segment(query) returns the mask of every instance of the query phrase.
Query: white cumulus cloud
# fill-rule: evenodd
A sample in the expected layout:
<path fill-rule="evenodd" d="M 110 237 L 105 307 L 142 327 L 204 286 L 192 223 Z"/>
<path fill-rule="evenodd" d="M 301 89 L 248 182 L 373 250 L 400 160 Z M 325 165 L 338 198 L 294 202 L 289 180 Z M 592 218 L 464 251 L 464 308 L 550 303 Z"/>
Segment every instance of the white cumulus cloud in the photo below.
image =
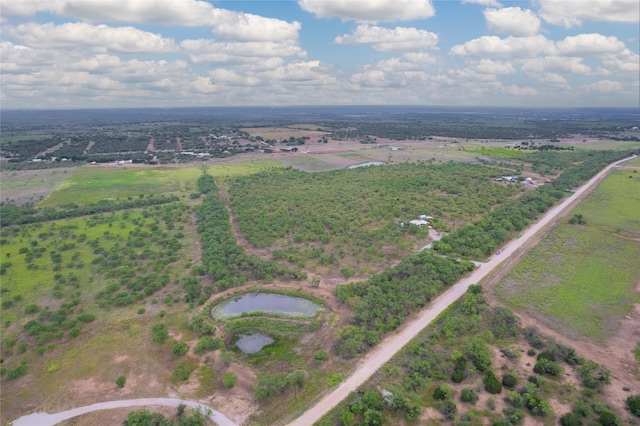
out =
<path fill-rule="evenodd" d="M 315 15 L 321 18 L 327 18 L 338 17 L 344 21 L 373 22 L 391 22 L 429 18 L 435 15 L 435 11 L 430 0 L 372 0 L 364 1 L 342 0 L 298 0 L 298 3 L 302 9 Z"/>
<path fill-rule="evenodd" d="M 195 63 L 224 64 L 239 64 L 260 61 L 270 57 L 306 56 L 306 52 L 294 41 L 277 43 L 271 42 L 218 42 L 214 40 L 206 39 L 195 39 L 193 40 L 185 40 L 180 43 L 182 50 L 187 53 L 191 61 Z"/>
<path fill-rule="evenodd" d="M 536 56 L 542 53 L 553 53 L 556 48 L 552 41 L 541 35 L 527 37 L 516 37 L 510 36 L 504 39 L 496 36 L 483 36 L 479 38 L 471 40 L 461 45 L 456 45 L 452 47 L 451 52 L 453 55 L 466 56 L 499 56 L 501 55 L 513 57 L 531 57 Z"/>
<path fill-rule="evenodd" d="M 489 8 L 484 11 L 485 20 L 490 31 L 501 34 L 516 36 L 529 36 L 537 34 L 540 29 L 540 20 L 531 10 L 518 7 L 511 7 L 507 8 L 497 9 Z"/>
<path fill-rule="evenodd" d="M 359 25 L 353 33 L 335 38 L 335 44 L 371 44 L 375 50 L 386 52 L 389 51 L 418 51 L 436 47 L 438 42 L 438 36 L 434 33 L 414 28 L 400 27 L 390 29 L 377 26 L 363 25 Z"/>
<path fill-rule="evenodd" d="M 601 80 L 586 86 L 589 91 L 603 93 L 621 92 L 623 86 L 620 82 L 609 80 Z"/>
<path fill-rule="evenodd" d="M 110 51 L 124 53 L 155 53 L 175 51 L 177 47 L 173 40 L 165 38 L 157 34 L 144 31 L 131 27 L 110 27 L 106 25 L 93 25 L 85 23 L 67 23 L 55 26 L 53 23 L 41 24 L 30 22 L 14 27 L 5 27 L 4 32 L 18 39 L 26 45 L 42 49 L 47 48 L 69 48 L 88 47 L 96 51 L 105 52 Z"/>
<path fill-rule="evenodd" d="M 540 58 L 528 58 L 519 60 L 523 71 L 533 73 L 539 73 L 549 71 L 559 71 L 582 75 L 589 75 L 593 73 L 590 67 L 582 62 L 582 58 L 567 58 L 560 56 L 547 56 Z"/>
<path fill-rule="evenodd" d="M 587 65 L 582 62 L 582 58 L 574 57 L 546 56 L 548 57 L 532 58 L 527 58 L 519 60 L 522 70 L 529 73 L 539 73 L 547 71 L 561 71 L 581 75 L 588 75 L 592 74 L 592 69 Z"/>
<path fill-rule="evenodd" d="M 589 34 L 580 34 L 576 36 L 569 36 L 561 40 L 556 43 L 559 54 L 569 56 L 579 56 L 598 55 L 610 53 L 616 53 L 625 49 L 625 44 L 614 36 L 606 36 L 596 33 Z"/>
<path fill-rule="evenodd" d="M 484 6 L 498 7 L 502 7 L 502 4 L 496 0 L 462 0 L 462 3 L 466 3 L 477 4 Z"/>
<path fill-rule="evenodd" d="M 487 59 L 481 59 L 480 61 L 472 62 L 468 65 L 472 68 L 481 73 L 494 75 L 503 74 L 512 74 L 516 72 L 512 64 L 508 62 L 498 61 L 494 61 Z"/>
<path fill-rule="evenodd" d="M 59 16 L 76 18 L 91 21 L 100 21 L 192 26 L 208 25 L 211 21 L 214 8 L 210 3 L 204 1 L 188 0 L 164 1 L 134 0 L 42 0 L 34 1 L 12 0 L 4 0 L 2 7 L 3 14 L 13 16 L 32 16 L 39 12 L 50 12 Z"/>
<path fill-rule="evenodd" d="M 583 21 L 626 22 L 640 22 L 640 3 L 636 0 L 574 0 L 570 1 L 560 0 L 537 0 L 540 7 L 539 12 L 540 16 L 546 21 L 554 25 L 560 25 L 569 28 L 581 25 Z"/>
<path fill-rule="evenodd" d="M 213 30 L 216 36 L 242 41 L 269 41 L 294 40 L 298 38 L 298 34 L 301 28 L 301 24 L 296 21 L 290 23 L 279 19 L 269 18 L 251 14 L 240 13 L 226 10 L 216 9 L 213 13 L 214 19 L 212 20 Z"/>

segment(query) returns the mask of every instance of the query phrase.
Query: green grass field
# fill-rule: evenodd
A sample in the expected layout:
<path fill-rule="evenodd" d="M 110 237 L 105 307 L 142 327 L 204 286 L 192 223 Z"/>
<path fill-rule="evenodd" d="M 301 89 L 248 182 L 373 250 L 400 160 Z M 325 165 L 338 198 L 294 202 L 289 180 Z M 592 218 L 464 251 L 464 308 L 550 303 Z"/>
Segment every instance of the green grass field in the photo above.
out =
<path fill-rule="evenodd" d="M 635 241 L 626 240 L 601 230 L 568 225 L 559 225 L 513 269 L 499 284 L 496 289 L 497 294 L 513 309 L 522 310 L 536 317 L 582 336 L 601 342 L 615 333 L 620 319 L 632 310 L 632 305 L 640 300 L 633 290 L 640 275 L 636 263 L 640 256 L 640 245 Z"/>
<path fill-rule="evenodd" d="M 640 236 L 640 189 L 640 173 L 635 173 L 630 170 L 617 170 L 612 173 L 574 210 L 573 214 L 582 214 L 588 225 L 602 227 L 631 236 Z"/>
<path fill-rule="evenodd" d="M 124 166 L 107 165 L 96 167 L 87 166 L 78 169 L 66 180 L 47 198 L 40 203 L 38 207 L 55 207 L 74 203 L 79 205 L 91 203 L 107 199 L 125 199 L 141 195 L 174 193 L 175 194 L 197 192 L 195 182 L 202 171 L 200 167 L 174 167 Z M 281 168 L 283 164 L 273 161 L 253 161 L 241 163 L 218 165 L 207 165 L 207 172 L 217 178 L 221 178 L 248 175 L 271 168 Z"/>
<path fill-rule="evenodd" d="M 473 148 L 465 147 L 465 151 L 476 153 L 474 154 L 495 158 L 503 158 L 507 159 L 516 158 L 520 158 L 526 155 L 527 151 L 522 151 L 522 150 L 506 148 L 496 147 L 484 147 L 474 146 Z"/>
<path fill-rule="evenodd" d="M 632 310 L 632 305 L 640 300 L 633 289 L 640 278 L 638 263 L 640 256 L 640 244 L 637 240 L 628 238 L 640 235 L 640 219 L 637 213 L 640 208 L 640 177 L 630 171 L 618 170 L 611 173 L 570 215 L 581 214 L 586 222 L 584 226 L 570 225 L 566 223 L 559 225 L 512 270 L 496 287 L 497 295 L 513 308 L 523 310 L 535 317 L 578 335 L 602 342 L 616 331 L 620 319 Z"/>

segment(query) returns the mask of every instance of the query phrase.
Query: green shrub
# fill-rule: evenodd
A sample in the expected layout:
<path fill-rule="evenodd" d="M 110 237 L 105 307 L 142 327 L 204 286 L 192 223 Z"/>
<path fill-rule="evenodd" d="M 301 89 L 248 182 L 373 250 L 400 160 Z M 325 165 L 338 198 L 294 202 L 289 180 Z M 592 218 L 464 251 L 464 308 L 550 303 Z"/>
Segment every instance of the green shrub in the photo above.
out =
<path fill-rule="evenodd" d="M 609 383 L 609 379 L 610 373 L 607 369 L 592 361 L 589 360 L 584 362 L 577 370 L 582 382 L 586 387 L 594 389 L 600 388 L 604 384 Z"/>
<path fill-rule="evenodd" d="M 97 317 L 93 314 L 89 313 L 83 313 L 75 317 L 80 321 L 86 323 L 94 321 L 96 318 Z"/>
<path fill-rule="evenodd" d="M 119 388 L 123 388 L 124 387 L 126 383 L 126 380 L 125 376 L 119 376 L 116 380 L 116 384 Z"/>
<path fill-rule="evenodd" d="M 502 385 L 506 387 L 506 388 L 513 389 L 517 384 L 517 378 L 512 374 L 507 374 L 503 377 L 502 381 Z"/>
<path fill-rule="evenodd" d="M 172 351 L 174 355 L 178 356 L 182 356 L 186 354 L 189 350 L 189 346 L 184 343 L 180 342 L 175 344 Z"/>
<path fill-rule="evenodd" d="M 181 361 L 176 367 L 173 372 L 172 375 L 174 379 L 183 381 L 187 381 L 191 373 L 196 367 L 188 364 L 183 361 Z"/>
<path fill-rule="evenodd" d="M 220 338 L 209 336 L 211 335 L 205 335 L 199 339 L 196 345 L 195 350 L 196 353 L 201 355 L 207 352 L 219 349 L 223 346 L 223 342 Z"/>
<path fill-rule="evenodd" d="M 155 324 L 152 328 L 152 339 L 154 343 L 158 343 L 162 344 L 168 337 L 168 332 L 165 325 L 160 323 L 161 324 Z"/>
<path fill-rule="evenodd" d="M 9 370 L 8 371 L 7 375 L 10 380 L 12 380 L 25 375 L 27 373 L 28 367 L 26 360 L 22 360 L 19 366 Z"/>
<path fill-rule="evenodd" d="M 39 306 L 36 304 L 31 304 L 27 306 L 26 306 L 24 311 L 26 315 L 33 314 L 39 312 Z"/>
<path fill-rule="evenodd" d="M 471 389 L 469 388 L 464 388 L 461 392 L 461 401 L 464 402 L 474 404 L 478 401 L 479 397 L 477 393 Z"/>
<path fill-rule="evenodd" d="M 222 377 L 223 385 L 227 388 L 232 388 L 235 384 L 237 380 L 237 376 L 235 373 L 231 372 L 225 372 Z"/>
<path fill-rule="evenodd" d="M 601 413 L 599 420 L 600 424 L 604 426 L 618 426 L 620 425 L 617 418 L 616 419 L 616 415 L 609 411 L 605 411 Z"/>
<path fill-rule="evenodd" d="M 320 364 L 325 361 L 329 359 L 329 356 L 327 352 L 325 351 L 320 351 L 316 353 L 314 357 L 315 363 L 319 365 Z"/>
<path fill-rule="evenodd" d="M 484 377 L 484 386 L 486 391 L 492 394 L 499 394 L 502 390 L 502 386 L 500 382 L 493 373 L 487 373 Z"/>
<path fill-rule="evenodd" d="M 461 383 L 464 379 L 465 378 L 463 370 L 455 369 L 457 370 L 454 370 L 451 376 L 451 380 L 455 383 Z"/>
<path fill-rule="evenodd" d="M 561 366 L 556 362 L 553 361 L 546 358 L 539 358 L 534 367 L 533 371 L 538 374 L 545 374 L 553 376 L 558 376 L 562 374 L 563 370 Z"/>
<path fill-rule="evenodd" d="M 579 416 L 571 412 L 569 412 L 560 417 L 560 425 L 563 426 L 582 426 L 582 418 Z"/>
<path fill-rule="evenodd" d="M 634 415 L 640 417 L 640 394 L 633 396 L 629 396 L 626 401 L 626 405 L 630 412 Z"/>
<path fill-rule="evenodd" d="M 442 384 L 434 389 L 433 395 L 434 399 L 438 400 L 443 401 L 453 396 L 454 395 L 454 391 L 451 387 L 446 384 Z"/>

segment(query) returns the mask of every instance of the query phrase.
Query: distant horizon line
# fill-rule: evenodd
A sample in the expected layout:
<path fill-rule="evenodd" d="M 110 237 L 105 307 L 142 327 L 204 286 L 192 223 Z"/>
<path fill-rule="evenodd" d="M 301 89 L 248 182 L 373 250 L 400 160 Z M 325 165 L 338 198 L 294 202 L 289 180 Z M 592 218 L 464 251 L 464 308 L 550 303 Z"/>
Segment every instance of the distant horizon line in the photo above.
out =
<path fill-rule="evenodd" d="M 597 109 L 612 110 L 616 109 L 630 110 L 637 109 L 640 113 L 640 106 L 550 106 L 546 107 L 536 106 L 506 106 L 436 105 L 396 104 L 382 105 L 359 104 L 347 105 L 342 104 L 328 105 L 292 104 L 287 106 L 282 105 L 274 106 L 245 106 L 240 105 L 222 106 L 175 106 L 171 107 L 153 106 L 125 107 L 102 107 L 98 108 L 88 107 L 52 108 L 4 108 L 0 106 L 0 112 L 11 112 L 16 111 L 23 112 L 38 111 L 42 112 L 51 111 L 102 111 L 125 110 L 175 110 L 198 109 L 269 109 L 274 110 L 278 109 L 299 108 L 315 108 L 319 109 L 334 108 L 403 108 L 426 109 L 430 108 L 439 109 L 500 109 L 523 110 L 578 110 Z"/>

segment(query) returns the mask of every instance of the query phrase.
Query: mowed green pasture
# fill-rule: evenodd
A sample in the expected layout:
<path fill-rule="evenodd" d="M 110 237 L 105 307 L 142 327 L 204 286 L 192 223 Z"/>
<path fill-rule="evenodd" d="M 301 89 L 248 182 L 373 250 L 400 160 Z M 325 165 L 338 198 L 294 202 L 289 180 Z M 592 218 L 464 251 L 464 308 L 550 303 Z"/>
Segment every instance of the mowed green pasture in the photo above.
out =
<path fill-rule="evenodd" d="M 591 339 L 601 343 L 614 334 L 622 318 L 632 310 L 634 304 L 640 299 L 633 289 L 640 278 L 638 263 L 640 256 L 640 243 L 619 237 L 601 229 L 563 224 L 558 226 L 536 247 L 524 257 L 516 267 L 507 274 L 496 287 L 496 293 L 505 303 L 514 309 L 523 311 L 565 332 Z"/>
<path fill-rule="evenodd" d="M 155 167 L 136 165 L 117 166 L 109 164 L 98 166 L 87 166 L 78 169 L 66 180 L 47 198 L 40 203 L 38 207 L 57 207 L 73 203 L 79 205 L 92 203 L 107 199 L 123 199 L 151 194 L 183 193 L 196 192 L 195 182 L 202 172 L 201 166 L 187 167 L 169 167 L 165 166 Z M 251 161 L 242 163 L 218 165 L 205 165 L 209 174 L 219 178 L 248 175 L 272 168 L 281 168 L 283 164 L 273 161 Z"/>
<path fill-rule="evenodd" d="M 574 210 L 573 214 L 582 214 L 588 226 L 604 227 L 631 236 L 640 236 L 640 173 L 632 170 L 615 170 Z"/>
<path fill-rule="evenodd" d="M 154 169 L 138 166 L 124 166 L 106 165 L 95 167 L 88 166 L 79 169 L 63 183 L 46 199 L 40 203 L 39 207 L 53 207 L 66 205 L 72 203 L 81 205 L 107 199 L 124 199 L 141 195 L 171 193 L 177 193 L 185 190 L 185 180 L 195 181 L 200 173 L 197 168 L 175 169 Z"/>

